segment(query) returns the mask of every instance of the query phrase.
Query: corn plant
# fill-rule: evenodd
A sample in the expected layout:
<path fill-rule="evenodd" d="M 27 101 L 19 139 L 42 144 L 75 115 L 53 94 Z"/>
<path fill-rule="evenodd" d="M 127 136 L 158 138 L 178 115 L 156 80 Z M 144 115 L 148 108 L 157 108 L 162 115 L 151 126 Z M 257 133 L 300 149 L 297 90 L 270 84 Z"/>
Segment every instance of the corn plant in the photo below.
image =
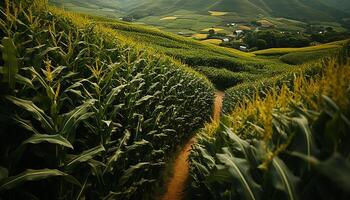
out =
<path fill-rule="evenodd" d="M 331 50 L 327 49 L 327 50 L 320 53 L 319 51 L 304 52 L 304 53 L 299 52 L 291 54 L 287 54 L 286 56 L 292 56 L 296 54 L 301 58 L 307 60 L 304 62 L 300 62 L 304 64 L 302 64 L 291 67 L 287 65 L 282 66 L 287 70 L 279 71 L 274 67 L 271 69 L 266 69 L 273 72 L 272 76 L 268 74 L 264 74 L 263 78 L 253 78 L 252 81 L 245 81 L 241 84 L 228 88 L 225 92 L 225 97 L 223 103 L 223 113 L 229 114 L 233 111 L 235 107 L 241 103 L 245 99 L 251 99 L 257 91 L 262 97 L 269 90 L 275 86 L 280 87 L 284 84 L 291 86 L 295 74 L 303 73 L 307 77 L 311 77 L 320 73 L 323 67 L 329 62 L 335 59 L 341 64 L 345 64 L 349 56 L 348 47 L 349 49 L 349 41 L 341 41 L 342 46 L 336 48 Z M 296 60 L 294 60 L 295 64 L 300 63 Z M 311 55 L 312 59 L 308 59 Z"/>
<path fill-rule="evenodd" d="M 10 2 L 5 10 L 1 9 L 1 27 L 0 108 L 0 144 L 0 196 L 9 199 L 153 199 L 155 189 L 163 184 L 161 176 L 169 157 L 177 148 L 183 142 L 210 117 L 213 101 L 213 87 L 206 78 L 175 62 L 170 58 L 154 54 L 147 51 L 134 49 L 103 33 L 95 23 L 83 23 L 83 26 L 78 26 L 68 19 L 48 11 L 46 1 L 34 1 L 28 4 Z"/>
<path fill-rule="evenodd" d="M 347 144 L 350 138 L 348 133 L 350 129 L 349 110 L 350 97 L 349 92 L 350 83 L 348 78 L 350 70 L 348 66 L 337 66 L 333 61 L 324 71 L 322 77 L 309 80 L 301 75 L 294 79 L 291 90 L 285 85 L 277 91 L 272 91 L 266 94 L 264 99 L 258 96 L 235 109 L 230 115 L 222 118 L 221 123 L 214 136 L 208 136 L 205 132 L 199 138 L 192 151 L 190 158 L 191 168 L 190 166 L 191 179 L 188 191 L 188 199 L 327 199 L 348 199 L 350 195 L 349 180 L 349 160 L 350 150 Z"/>

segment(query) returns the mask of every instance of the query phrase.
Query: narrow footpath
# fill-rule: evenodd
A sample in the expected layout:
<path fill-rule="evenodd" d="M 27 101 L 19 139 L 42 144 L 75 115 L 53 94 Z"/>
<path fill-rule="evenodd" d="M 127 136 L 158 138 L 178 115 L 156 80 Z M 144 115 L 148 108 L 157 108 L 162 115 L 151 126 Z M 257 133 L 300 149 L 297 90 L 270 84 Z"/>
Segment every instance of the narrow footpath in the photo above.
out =
<path fill-rule="evenodd" d="M 172 178 L 170 180 L 167 186 L 167 191 L 163 197 L 162 196 L 162 200 L 182 200 L 184 197 L 184 191 L 188 177 L 189 173 L 189 166 L 188 159 L 190 152 L 191 148 L 195 141 L 195 137 L 193 137 L 184 147 L 179 154 L 175 161 L 174 165 Z M 215 102 L 213 111 L 212 118 L 214 121 L 219 120 L 221 111 L 223 98 L 224 96 L 224 92 L 218 91 L 217 90 L 216 95 Z"/>

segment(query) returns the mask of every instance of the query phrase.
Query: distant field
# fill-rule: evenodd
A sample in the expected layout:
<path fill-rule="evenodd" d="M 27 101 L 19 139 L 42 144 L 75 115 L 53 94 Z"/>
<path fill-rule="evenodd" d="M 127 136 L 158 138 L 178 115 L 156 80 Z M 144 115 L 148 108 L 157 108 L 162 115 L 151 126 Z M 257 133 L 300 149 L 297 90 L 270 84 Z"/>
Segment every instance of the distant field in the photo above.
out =
<path fill-rule="evenodd" d="M 277 74 L 282 73 L 294 67 L 293 64 L 300 63 L 317 59 L 325 53 L 319 51 L 324 49 L 332 51 L 339 47 L 343 42 L 336 42 L 315 47 L 296 48 L 271 49 L 249 53 L 243 52 L 235 49 L 216 46 L 221 43 L 221 39 L 213 39 L 198 41 L 192 38 L 188 38 L 146 26 L 99 17 L 88 17 L 90 23 L 94 24 L 103 29 L 107 29 L 115 37 L 122 43 L 135 46 L 136 48 L 145 49 L 166 55 L 173 59 L 186 64 L 196 69 L 198 66 L 222 69 L 217 71 L 211 69 L 210 72 L 221 74 L 227 70 L 233 73 L 245 74 L 243 75 L 250 78 L 241 80 L 248 83 L 252 80 L 258 80 L 265 78 L 273 77 Z M 163 20 L 170 24 L 184 20 L 184 16 L 177 13 L 177 15 L 170 15 L 158 17 L 157 21 L 162 18 L 174 16 L 179 17 L 175 20 Z M 194 31 L 178 28 L 172 28 L 171 30 L 178 32 L 186 33 L 186 31 L 199 38 L 204 38 L 206 34 L 196 35 Z M 299 51 L 311 52 L 315 51 L 315 54 L 310 53 L 304 60 L 302 54 L 288 55 L 288 53 L 301 52 Z M 212 81 L 218 77 L 214 75 L 211 75 Z M 166 27 L 162 27 L 162 30 L 170 30 Z M 287 55 L 283 59 L 278 56 Z M 220 88 L 225 88 L 225 85 L 221 85 Z M 294 63 L 294 58 L 299 59 Z M 228 78 L 235 77 L 230 75 Z M 221 82 L 216 80 L 217 84 Z"/>
<path fill-rule="evenodd" d="M 166 17 L 159 19 L 162 20 L 174 20 L 178 18 L 174 16 L 169 16 L 171 17 Z"/>
<path fill-rule="evenodd" d="M 225 30 L 222 28 L 206 28 L 201 30 L 203 32 L 207 32 L 212 29 L 216 32 L 220 32 Z"/>
<path fill-rule="evenodd" d="M 181 32 L 184 33 L 200 33 L 209 27 L 219 27 L 224 30 L 219 32 L 227 33 L 231 32 L 235 29 L 248 30 L 252 29 L 248 26 L 244 26 L 253 21 L 258 21 L 267 27 L 274 25 L 275 29 L 281 31 L 304 31 L 307 23 L 292 19 L 302 19 L 303 14 L 309 16 L 311 12 L 305 12 L 305 6 L 299 7 L 305 3 L 291 1 L 287 3 L 278 1 L 271 3 L 278 6 L 272 9 L 277 13 L 284 14 L 280 16 L 270 17 L 274 16 L 269 9 L 264 10 L 264 7 L 254 1 L 213 0 L 199 1 L 182 1 L 138 0 L 131 1 L 125 0 L 100 0 L 96 1 L 90 0 L 49 0 L 52 4 L 60 6 L 63 4 L 66 9 L 87 13 L 91 15 L 103 16 L 111 18 L 119 18 L 128 15 L 135 16 L 137 23 L 143 23 L 157 27 L 163 30 L 175 33 Z M 337 31 L 346 31 L 339 22 L 322 22 L 321 13 L 315 12 L 311 22 L 314 27 L 331 27 Z M 291 19 L 280 17 L 285 15 L 287 16 L 299 16 L 296 18 Z M 234 23 L 238 26 L 233 28 L 224 25 Z M 294 4 L 298 4 L 297 9 L 289 10 L 291 5 L 297 6 Z M 330 16 L 329 13 L 322 17 Z M 257 10 L 257 6 L 263 8 Z M 328 10 L 321 10 L 324 12 L 330 11 Z M 317 8 L 317 4 L 312 6 Z"/>
<path fill-rule="evenodd" d="M 208 34 L 194 34 L 193 33 L 192 38 L 199 39 L 206 39 L 208 36 Z"/>
<path fill-rule="evenodd" d="M 322 50 L 326 49 L 330 49 L 339 48 L 340 46 L 341 45 L 331 44 L 326 44 L 324 45 L 315 46 L 300 48 L 274 48 L 262 50 L 252 52 L 253 54 L 258 55 L 270 56 L 273 55 L 282 55 L 290 53 L 299 52 L 305 52 Z"/>
<path fill-rule="evenodd" d="M 269 21 L 265 19 L 264 19 L 257 21 L 263 25 L 261 26 L 273 26 L 274 24 Z"/>
<path fill-rule="evenodd" d="M 65 1 L 59 0 L 51 0 L 50 3 L 59 7 L 64 7 L 65 9 L 84 13 L 91 15 L 107 17 L 112 18 L 118 18 L 123 16 L 124 12 L 120 11 L 117 7 L 118 6 L 113 6 L 113 4 L 109 5 L 105 4 L 99 5 L 100 2 L 96 1 L 97 2 L 91 1 L 84 1 L 84 2 L 73 0 L 63 0 Z"/>
<path fill-rule="evenodd" d="M 299 48 L 274 48 L 268 49 L 252 52 L 253 54 L 267 58 L 273 58 L 271 59 L 278 58 L 281 62 L 285 63 L 295 65 L 301 64 L 314 60 L 320 59 L 328 56 L 332 56 L 339 52 L 340 49 L 343 48 L 344 44 L 348 42 L 350 40 L 344 40 L 342 41 L 338 41 L 321 45 Z"/>
<path fill-rule="evenodd" d="M 223 16 L 228 14 L 228 12 L 213 11 L 212 11 L 209 11 L 210 15 L 213 16 Z"/>
<path fill-rule="evenodd" d="M 168 30 L 173 33 L 177 33 L 176 30 L 183 30 L 180 32 L 191 32 L 200 33 L 200 31 L 209 27 L 216 26 L 223 23 L 223 19 L 219 17 L 207 15 L 200 14 L 193 12 L 184 10 L 180 10 L 173 13 L 168 13 L 167 15 L 157 16 L 150 16 L 139 19 L 138 22 L 142 22 L 146 24 L 162 28 L 163 29 Z"/>
<path fill-rule="evenodd" d="M 209 39 L 201 41 L 201 42 L 207 43 L 214 44 L 218 45 L 222 43 L 222 40 L 218 39 Z"/>
<path fill-rule="evenodd" d="M 247 31 L 251 30 L 251 27 L 243 25 L 241 26 L 239 26 L 238 29 L 243 30 L 247 30 Z"/>

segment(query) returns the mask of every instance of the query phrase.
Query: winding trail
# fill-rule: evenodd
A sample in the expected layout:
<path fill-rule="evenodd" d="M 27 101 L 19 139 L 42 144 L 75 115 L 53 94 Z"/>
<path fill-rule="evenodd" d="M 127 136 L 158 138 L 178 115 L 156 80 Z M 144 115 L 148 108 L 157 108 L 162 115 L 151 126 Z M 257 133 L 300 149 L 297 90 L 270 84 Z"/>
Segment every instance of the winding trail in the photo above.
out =
<path fill-rule="evenodd" d="M 191 148 L 195 141 L 195 135 L 184 147 L 179 154 L 176 159 L 174 165 L 172 178 L 170 180 L 167 186 L 167 191 L 162 198 L 162 200 L 182 200 L 184 197 L 184 191 L 188 177 L 189 173 L 189 166 L 188 159 L 190 152 Z M 218 91 L 217 90 L 212 117 L 213 121 L 219 120 L 222 106 L 222 101 L 224 96 L 224 92 Z"/>

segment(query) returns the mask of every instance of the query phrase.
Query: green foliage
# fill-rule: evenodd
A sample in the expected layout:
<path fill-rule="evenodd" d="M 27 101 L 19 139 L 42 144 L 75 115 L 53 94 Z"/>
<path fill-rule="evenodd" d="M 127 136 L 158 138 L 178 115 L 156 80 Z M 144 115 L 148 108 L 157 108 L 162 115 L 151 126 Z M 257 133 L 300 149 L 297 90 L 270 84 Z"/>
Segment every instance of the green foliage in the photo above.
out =
<path fill-rule="evenodd" d="M 260 95 L 264 96 L 268 90 L 274 87 L 279 87 L 284 84 L 291 86 L 293 80 L 295 75 L 299 73 L 304 73 L 306 77 L 311 77 L 317 74 L 322 70 L 323 64 L 318 61 L 314 62 L 308 63 L 293 68 L 289 68 L 286 70 L 279 73 L 275 70 L 270 77 L 266 77 L 256 78 L 252 81 L 237 85 L 227 89 L 225 92 L 225 96 L 223 102 L 223 106 L 222 111 L 227 114 L 231 113 L 235 107 L 237 105 L 246 99 L 250 99 L 257 93 Z"/>
<path fill-rule="evenodd" d="M 337 19 L 340 20 L 347 17 L 348 15 L 347 11 L 349 7 L 348 3 L 335 2 L 329 3 L 331 0 L 294 1 L 282 0 L 205 0 L 194 0 L 190 1 L 184 0 L 147 0 L 125 1 L 119 0 L 115 1 L 109 0 L 100 0 L 96 2 L 91 1 L 73 0 L 66 0 L 64 3 L 77 6 L 82 7 L 90 11 L 97 7 L 108 8 L 119 10 L 119 9 L 130 14 L 142 17 L 152 15 L 160 15 L 178 11 L 183 9 L 186 10 L 198 12 L 209 12 L 207 10 L 232 12 L 242 16 L 256 16 L 257 13 L 267 16 L 283 17 L 293 19 L 298 19 L 308 21 L 329 21 Z M 59 0 L 51 0 L 59 5 Z"/>
<path fill-rule="evenodd" d="M 304 63 L 316 60 L 323 59 L 329 57 L 333 57 L 339 53 L 337 50 L 339 49 L 334 49 L 326 50 L 328 49 L 324 50 L 307 52 L 301 52 L 291 53 L 284 55 L 279 58 L 282 62 L 289 64 L 296 65 L 304 64 Z"/>
<path fill-rule="evenodd" d="M 262 96 L 264 96 L 268 90 L 274 87 L 279 87 L 284 84 L 286 84 L 291 87 L 295 74 L 303 73 L 307 77 L 311 77 L 318 74 L 322 70 L 323 66 L 327 66 L 327 63 L 336 58 L 340 64 L 346 63 L 347 58 L 349 54 L 348 49 L 350 43 L 347 40 L 343 41 L 339 41 L 334 43 L 330 43 L 320 48 L 306 47 L 306 49 L 314 48 L 312 51 L 304 51 L 305 48 L 301 48 L 299 52 L 294 49 L 285 51 L 286 55 L 280 57 L 280 59 L 286 63 L 295 65 L 295 67 L 288 65 L 283 65 L 277 68 L 270 64 L 270 68 L 264 67 L 270 73 L 262 72 L 264 75 L 260 77 L 253 77 L 251 82 L 246 81 L 236 86 L 229 88 L 225 91 L 225 95 L 223 103 L 223 112 L 227 114 L 231 112 L 235 107 L 237 105 L 245 99 L 250 99 L 257 93 Z M 277 53 L 279 49 L 270 49 L 271 52 Z M 327 48 L 334 45 L 342 45 L 335 48 Z M 283 67 L 283 70 L 279 69 Z"/>
<path fill-rule="evenodd" d="M 274 48 L 256 51 L 254 52 L 252 52 L 256 55 L 265 56 L 269 56 L 284 55 L 289 53 L 306 52 L 318 51 L 325 50 L 340 49 L 344 47 L 348 41 L 349 40 L 340 40 L 342 41 L 338 41 L 330 43 L 314 46 L 305 47 L 301 48 Z"/>
<path fill-rule="evenodd" d="M 195 69 L 200 72 L 204 74 L 218 89 L 223 90 L 227 88 L 232 87 L 244 81 L 243 75 L 239 73 L 230 71 L 226 69 L 222 69 L 211 67 L 196 67 Z"/>
<path fill-rule="evenodd" d="M 27 169 L 27 170 L 15 176 L 6 178 L 1 180 L 0 191 L 4 190 L 8 190 L 17 187 L 22 184 L 29 181 L 34 181 L 46 179 L 50 177 L 61 176 L 65 177 L 68 181 L 75 184 L 80 185 L 80 184 L 74 177 L 70 176 L 67 174 L 55 169 L 45 169 L 37 170 Z"/>
<path fill-rule="evenodd" d="M 307 82 L 305 78 L 296 78 L 294 84 L 295 90 L 286 93 L 286 87 L 279 92 L 275 91 L 269 93 L 265 101 L 258 97 L 241 106 L 241 113 L 233 113 L 232 116 L 223 117 L 213 138 L 202 132 L 190 155 L 190 169 L 191 179 L 188 192 L 188 199 L 326 199 L 346 199 L 350 198 L 349 179 L 350 164 L 348 158 L 350 154 L 350 150 L 348 146 L 350 125 L 349 121 L 349 81 L 347 77 L 349 73 L 349 66 L 338 66 L 340 69 L 328 70 L 323 78 Z M 324 93 L 330 94 L 330 96 L 321 95 Z M 246 116 L 244 112 L 252 114 Z M 237 118 L 232 118 L 234 114 Z"/>
<path fill-rule="evenodd" d="M 103 25 L 114 29 L 119 35 L 124 37 L 131 41 L 135 41 L 137 39 L 139 45 L 143 45 L 143 48 L 148 48 L 157 50 L 165 54 L 175 58 L 192 67 L 201 66 L 206 66 L 224 68 L 234 71 L 243 71 L 245 65 L 253 66 L 258 65 L 258 60 L 252 58 L 253 54 L 246 53 L 236 50 L 230 50 L 212 45 L 203 44 L 197 41 L 178 36 L 153 29 L 146 28 L 141 26 L 120 23 L 120 22 L 115 21 L 110 23 L 103 22 Z"/>
<path fill-rule="evenodd" d="M 1 63 L 5 63 L 5 67 L 11 67 L 10 71 L 2 67 L 1 89 L 9 86 L 8 81 L 4 81 L 4 74 L 9 73 L 12 81 L 9 89 L 1 90 L 0 99 L 0 187 L 0 197 L 8 199 L 152 199 L 157 187 L 164 185 L 161 176 L 169 156 L 185 141 L 210 118 L 214 95 L 214 89 L 210 82 L 203 76 L 165 56 L 160 56 L 147 51 L 134 49 L 103 33 L 93 24 L 79 27 L 69 20 L 42 9 L 22 7 L 17 4 L 11 4 L 11 11 L 7 15 L 1 10 L 2 45 L 10 48 L 2 48 Z M 16 71 L 11 71 L 15 65 Z"/>
<path fill-rule="evenodd" d="M 290 47 L 302 47 L 309 46 L 309 45 L 311 41 L 306 37 L 302 35 L 295 33 L 282 33 L 275 31 L 261 31 L 257 32 L 252 32 L 248 33 L 246 37 L 244 38 L 244 42 L 251 48 L 257 47 L 259 49 L 273 48 Z"/>

